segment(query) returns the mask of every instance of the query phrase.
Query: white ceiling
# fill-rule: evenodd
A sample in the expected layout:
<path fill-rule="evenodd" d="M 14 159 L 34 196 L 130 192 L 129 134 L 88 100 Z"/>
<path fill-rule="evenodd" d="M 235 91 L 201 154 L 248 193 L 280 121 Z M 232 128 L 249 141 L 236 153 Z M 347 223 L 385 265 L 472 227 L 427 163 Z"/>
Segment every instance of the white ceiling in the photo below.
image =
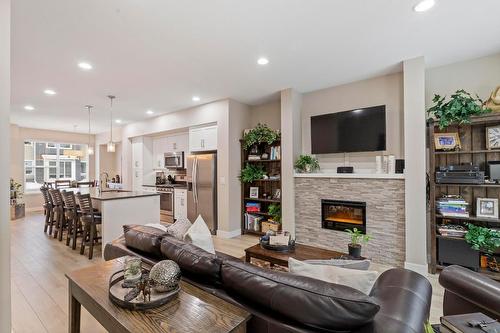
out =
<path fill-rule="evenodd" d="M 279 90 L 289 87 L 305 92 L 400 70 L 400 61 L 424 54 L 430 67 L 494 53 L 500 51 L 500 0 L 437 0 L 437 5 L 427 13 L 416 13 L 411 9 L 417 0 L 171 0 L 46 0 L 14 0 L 13 4 L 12 41 L 12 121 L 22 126 L 73 131 L 75 123 L 78 131 L 85 132 L 87 128 L 87 115 L 83 105 L 94 104 L 93 133 L 107 130 L 109 110 L 106 94 L 117 94 L 114 115 L 128 122 L 144 119 L 149 108 L 160 114 L 228 97 L 250 104 L 257 104 L 270 99 Z M 76 64 L 83 60 L 93 63 L 94 69 L 88 72 L 81 71 Z M 263 68 L 255 62 L 261 56 L 267 56 L 271 63 Z M 53 97 L 42 94 L 45 88 L 53 88 L 58 94 Z M 35 105 L 36 111 L 28 112 L 22 108 L 27 104 Z M 200 95 L 201 102 L 191 102 L 192 95 Z"/>

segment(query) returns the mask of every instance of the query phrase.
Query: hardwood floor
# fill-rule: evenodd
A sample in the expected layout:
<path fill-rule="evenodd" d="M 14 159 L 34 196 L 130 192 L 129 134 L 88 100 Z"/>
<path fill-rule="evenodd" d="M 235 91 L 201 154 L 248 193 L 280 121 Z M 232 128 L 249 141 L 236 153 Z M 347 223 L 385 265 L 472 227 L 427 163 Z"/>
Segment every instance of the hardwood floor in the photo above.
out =
<path fill-rule="evenodd" d="M 12 316 L 13 332 L 20 333 L 57 332 L 67 332 L 67 318 L 68 304 L 67 281 L 64 273 L 102 261 L 100 254 L 100 245 L 95 251 L 93 260 L 89 261 L 86 256 L 81 256 L 78 251 L 74 251 L 66 245 L 43 233 L 43 216 L 39 213 L 28 213 L 25 218 L 11 222 Z M 244 256 L 244 249 L 257 243 L 258 239 L 254 236 L 246 235 L 230 239 L 213 238 L 216 250 L 240 258 Z M 431 312 L 431 322 L 437 323 L 441 315 L 443 291 L 437 282 L 437 276 L 430 276 L 429 279 L 433 286 L 433 302 Z M 99 323 L 82 308 L 82 332 L 106 332 Z M 374 264 L 374 269 L 381 271 L 389 268 Z"/>

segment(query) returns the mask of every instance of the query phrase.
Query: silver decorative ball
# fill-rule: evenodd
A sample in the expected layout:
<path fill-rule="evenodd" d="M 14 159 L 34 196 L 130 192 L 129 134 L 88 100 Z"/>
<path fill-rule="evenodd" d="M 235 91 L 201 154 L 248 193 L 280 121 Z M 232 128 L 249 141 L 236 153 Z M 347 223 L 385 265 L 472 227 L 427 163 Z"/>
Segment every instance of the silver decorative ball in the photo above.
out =
<path fill-rule="evenodd" d="M 168 292 L 176 289 L 179 283 L 181 276 L 181 272 L 179 266 L 174 261 L 170 260 L 163 260 L 154 265 L 150 271 L 149 276 L 150 279 L 153 283 L 153 288 L 156 292 L 161 293 Z"/>

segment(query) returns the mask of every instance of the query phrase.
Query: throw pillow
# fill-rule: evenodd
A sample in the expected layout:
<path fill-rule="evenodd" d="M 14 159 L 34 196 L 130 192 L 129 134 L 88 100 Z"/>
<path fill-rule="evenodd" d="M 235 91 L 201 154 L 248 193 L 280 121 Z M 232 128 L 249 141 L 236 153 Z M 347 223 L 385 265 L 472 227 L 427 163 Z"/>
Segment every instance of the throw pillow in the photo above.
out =
<path fill-rule="evenodd" d="M 200 214 L 196 220 L 186 233 L 184 237 L 185 241 L 194 245 L 210 253 L 215 254 L 215 251 L 212 238 L 212 234 Z"/>
<path fill-rule="evenodd" d="M 378 277 L 378 272 L 374 271 L 365 271 L 326 265 L 314 265 L 297 260 L 293 258 L 289 258 L 288 265 L 291 273 L 317 279 L 331 283 L 344 285 L 358 290 L 368 295 Z"/>
<path fill-rule="evenodd" d="M 178 218 L 176 222 L 167 228 L 167 233 L 171 235 L 180 240 L 183 240 L 184 234 L 188 231 L 191 226 L 191 222 L 186 218 Z"/>
<path fill-rule="evenodd" d="M 303 262 L 315 265 L 327 265 L 340 267 L 345 268 L 361 270 L 368 270 L 370 266 L 371 262 L 371 261 L 367 259 L 361 260 L 353 260 L 335 259 L 332 259 L 328 260 L 306 260 Z"/>
<path fill-rule="evenodd" d="M 144 226 L 152 227 L 160 230 L 164 232 L 167 232 L 167 227 L 161 224 L 157 223 L 149 223 L 151 224 L 147 224 Z"/>

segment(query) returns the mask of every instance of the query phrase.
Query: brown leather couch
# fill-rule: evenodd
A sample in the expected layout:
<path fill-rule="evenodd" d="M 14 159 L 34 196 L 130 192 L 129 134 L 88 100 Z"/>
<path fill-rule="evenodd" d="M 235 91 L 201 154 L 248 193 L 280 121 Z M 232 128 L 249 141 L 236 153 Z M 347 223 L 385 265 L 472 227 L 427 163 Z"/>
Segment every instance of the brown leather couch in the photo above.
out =
<path fill-rule="evenodd" d="M 151 264 L 167 258 L 176 261 L 181 268 L 184 280 L 197 286 L 227 301 L 246 309 L 253 315 L 247 325 L 247 333 L 304 333 L 339 332 L 370 333 L 423 333 L 423 325 L 429 315 L 432 291 L 430 283 L 422 276 L 406 269 L 392 269 L 381 274 L 369 295 L 365 295 L 358 291 L 345 286 L 336 285 L 313 279 L 264 269 L 245 263 L 238 259 L 221 253 L 213 255 L 167 235 L 161 241 L 161 255 L 154 254 L 152 250 L 143 251 L 127 247 L 123 237 L 107 244 L 104 250 L 104 259 L 109 260 L 126 255 L 136 255 Z M 158 248 L 158 240 L 148 242 Z M 137 236 L 129 234 L 129 242 Z"/>
<path fill-rule="evenodd" d="M 460 266 L 452 265 L 443 269 L 439 277 L 439 282 L 445 288 L 443 310 L 444 315 L 451 315 L 481 312 L 500 321 L 500 282 L 491 279 L 481 274 Z"/>

